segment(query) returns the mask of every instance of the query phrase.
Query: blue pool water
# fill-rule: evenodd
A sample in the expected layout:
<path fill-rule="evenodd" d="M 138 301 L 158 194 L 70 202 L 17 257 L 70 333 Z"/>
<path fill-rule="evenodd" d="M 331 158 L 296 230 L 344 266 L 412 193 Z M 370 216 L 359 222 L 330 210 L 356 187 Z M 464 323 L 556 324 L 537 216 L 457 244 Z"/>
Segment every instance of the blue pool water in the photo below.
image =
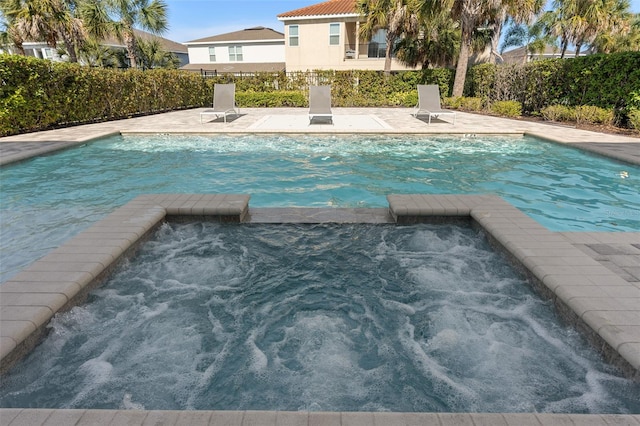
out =
<path fill-rule="evenodd" d="M 540 301 L 521 277 L 472 229 L 457 226 L 331 225 L 230 225 L 196 223 L 163 225 L 152 240 L 102 288 L 92 293 L 88 303 L 53 318 L 51 335 L 5 378 L 0 389 L 0 407 L 184 409 L 235 409 L 365 411 L 640 413 L 640 384 L 625 380 L 605 364 L 572 328 L 559 325 L 551 304 Z"/>
<path fill-rule="evenodd" d="M 500 195 L 551 230 L 636 231 L 640 229 L 640 167 L 620 163 L 531 138 L 479 136 L 475 138 L 411 136 L 280 136 L 154 136 L 114 137 L 0 169 L 0 205 L 1 282 L 84 228 L 141 193 L 251 193 L 250 206 L 387 207 L 385 195 L 392 193 L 488 193 Z"/>

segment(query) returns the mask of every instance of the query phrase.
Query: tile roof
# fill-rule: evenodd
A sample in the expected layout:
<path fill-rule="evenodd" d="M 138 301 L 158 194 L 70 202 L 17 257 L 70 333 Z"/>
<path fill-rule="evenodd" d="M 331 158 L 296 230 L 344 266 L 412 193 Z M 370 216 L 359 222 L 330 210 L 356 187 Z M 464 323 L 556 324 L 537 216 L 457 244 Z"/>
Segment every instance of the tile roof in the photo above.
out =
<path fill-rule="evenodd" d="M 287 18 L 311 16 L 340 15 L 346 15 L 357 14 L 356 0 L 331 0 L 297 9 L 277 15 L 278 18 Z"/>
<path fill-rule="evenodd" d="M 185 44 L 193 43 L 212 42 L 241 41 L 254 41 L 284 39 L 284 34 L 269 28 L 258 26 L 237 31 L 204 38 L 189 41 Z"/>

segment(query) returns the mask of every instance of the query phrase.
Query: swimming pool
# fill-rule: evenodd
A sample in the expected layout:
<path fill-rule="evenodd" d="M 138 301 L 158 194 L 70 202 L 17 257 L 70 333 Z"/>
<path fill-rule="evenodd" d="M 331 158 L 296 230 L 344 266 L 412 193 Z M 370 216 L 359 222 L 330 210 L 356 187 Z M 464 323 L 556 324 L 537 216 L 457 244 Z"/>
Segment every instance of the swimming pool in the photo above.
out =
<path fill-rule="evenodd" d="M 620 163 L 528 137 L 478 137 L 474 138 L 410 136 L 247 136 L 160 136 L 112 137 L 53 155 L 40 157 L 0 169 L 2 204 L 0 214 L 0 240 L 3 266 L 0 281 L 5 281 L 19 270 L 114 209 L 142 193 L 222 193 L 226 192 L 251 194 L 251 207 L 289 206 L 336 207 L 387 207 L 385 196 L 390 193 L 488 193 L 500 195 L 551 230 L 604 230 L 637 231 L 640 227 L 640 167 Z"/>
<path fill-rule="evenodd" d="M 0 405 L 6 407 L 282 410 L 370 411 L 640 413 L 640 385 L 618 377 L 572 329 L 558 325 L 551 304 L 539 301 L 527 284 L 479 234 L 467 227 L 447 225 L 228 225 L 212 223 L 168 224 L 164 224 L 131 262 L 120 269 L 104 287 L 93 292 L 88 303 L 54 317 L 51 335 L 5 378 L 0 389 Z"/>

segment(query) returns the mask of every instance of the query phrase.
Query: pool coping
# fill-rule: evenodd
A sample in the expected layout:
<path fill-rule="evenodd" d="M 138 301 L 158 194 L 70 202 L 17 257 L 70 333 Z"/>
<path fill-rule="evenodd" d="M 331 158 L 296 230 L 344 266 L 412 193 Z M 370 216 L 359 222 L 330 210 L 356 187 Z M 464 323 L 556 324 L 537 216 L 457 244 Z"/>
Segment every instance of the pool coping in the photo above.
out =
<path fill-rule="evenodd" d="M 428 425 L 451 426 L 534 426 L 547 425 L 551 426 L 568 425 L 640 425 L 640 415 L 620 415 L 604 414 L 600 415 L 574 414 L 516 413 L 402 413 L 380 412 L 304 412 L 268 411 L 214 411 L 136 410 L 8 409 L 0 409 L 0 424 L 8 426 L 49 426 L 72 425 L 80 426 L 97 425 L 141 425 L 236 426 L 356 426 L 374 425 L 379 426 L 423 426 Z"/>
<path fill-rule="evenodd" d="M 498 196 L 490 195 L 387 195 L 389 209 L 315 209 L 311 208 L 249 209 L 250 196 L 241 194 L 150 194 L 140 195 L 32 264 L 0 286 L 0 365 L 4 372 L 33 348 L 47 332 L 47 324 L 56 312 L 68 309 L 83 301 L 89 291 L 102 283 L 122 259 L 133 254 L 138 246 L 166 219 L 212 220 L 240 223 L 318 223 L 338 222 L 395 223 L 401 225 L 429 221 L 466 220 L 483 230 L 490 242 L 505 252 L 527 276 L 541 294 L 554 302 L 561 316 L 582 332 L 607 359 L 633 380 L 640 380 L 640 290 L 575 247 L 564 234 L 550 231 Z M 16 417 L 42 415 L 48 410 L 18 410 Z M 482 414 L 460 414 L 453 418 L 464 422 Z M 253 411 L 244 411 L 239 424 L 250 424 L 247 419 Z M 94 410 L 72 410 L 73 414 L 94 415 Z M 640 240 L 640 233 L 624 233 L 628 238 Z M 0 416 L 15 414 L 14 410 L 1 409 Z M 532 414 L 528 421 L 540 422 L 540 415 Z M 55 416 L 66 410 L 54 410 L 46 416 Z M 393 422 L 404 424 L 402 418 L 393 416 Z M 339 424 L 350 424 L 342 416 Z M 380 414 L 358 413 L 359 417 Z M 502 414 L 495 414 L 503 420 L 510 424 Z M 271 419 L 275 410 L 266 416 Z M 263 424 L 275 424 L 266 420 Z M 639 422 L 638 416 L 631 416 Z"/>

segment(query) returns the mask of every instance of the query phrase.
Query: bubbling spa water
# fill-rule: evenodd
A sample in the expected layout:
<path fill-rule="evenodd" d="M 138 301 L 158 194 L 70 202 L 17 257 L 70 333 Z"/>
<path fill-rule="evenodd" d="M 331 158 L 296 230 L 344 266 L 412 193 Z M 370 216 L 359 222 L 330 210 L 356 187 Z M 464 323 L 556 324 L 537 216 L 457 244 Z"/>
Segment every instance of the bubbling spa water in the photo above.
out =
<path fill-rule="evenodd" d="M 551 306 L 534 295 L 524 280 L 472 229 L 450 225 L 404 227 L 389 225 L 228 225 L 211 223 L 163 224 L 153 239 L 143 245 L 138 255 L 121 268 L 104 287 L 91 293 L 89 303 L 54 317 L 49 337 L 3 379 L 0 398 L 1 407 L 287 410 L 629 413 L 640 413 L 640 386 L 620 377 L 595 354 L 572 329 L 558 325 Z"/>

